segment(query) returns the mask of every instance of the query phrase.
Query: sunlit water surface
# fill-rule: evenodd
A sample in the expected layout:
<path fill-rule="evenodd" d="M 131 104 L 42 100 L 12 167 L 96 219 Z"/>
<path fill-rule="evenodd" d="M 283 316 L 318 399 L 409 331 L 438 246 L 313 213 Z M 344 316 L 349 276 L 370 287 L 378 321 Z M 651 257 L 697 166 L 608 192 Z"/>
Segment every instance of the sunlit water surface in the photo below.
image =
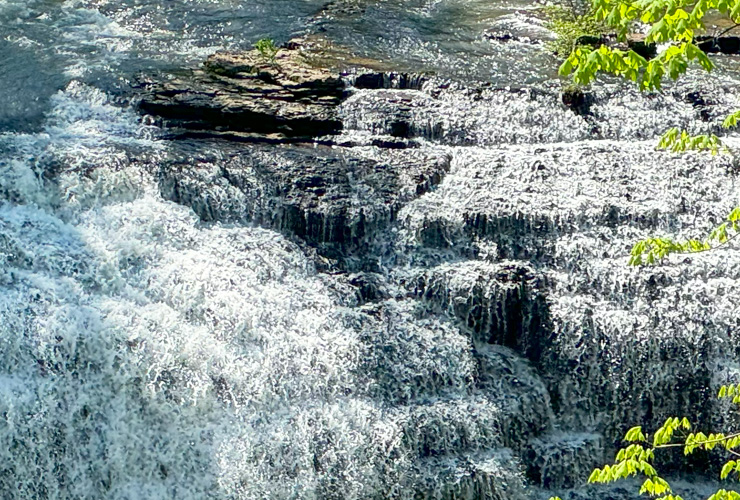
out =
<path fill-rule="evenodd" d="M 653 153 L 654 137 L 668 126 L 681 125 L 698 132 L 715 130 L 721 113 L 738 106 L 733 64 L 726 64 L 718 81 L 696 75 L 662 95 L 645 97 L 614 84 L 599 86 L 592 117 L 582 118 L 561 106 L 552 80 L 555 62 L 541 43 L 489 41 L 486 32 L 506 32 L 537 41 L 549 37 L 529 4 L 455 0 L 362 2 L 185 0 L 58 1 L 0 0 L 0 427 L 0 491 L 4 498 L 200 499 L 205 498 L 412 498 L 418 490 L 430 498 L 535 498 L 565 486 L 597 464 L 623 421 L 694 410 L 706 401 L 705 387 L 738 372 L 734 359 L 739 256 L 728 249 L 654 272 L 641 273 L 623 266 L 630 243 L 654 230 L 689 235 L 707 229 L 738 202 L 732 162 L 726 157 Z M 317 271 L 312 253 L 285 234 L 236 221 L 202 223 L 190 208 L 163 199 L 158 178 L 173 158 L 202 155 L 217 165 L 234 147 L 173 140 L 130 107 L 131 83 L 139 75 L 193 66 L 218 49 L 246 49 L 263 36 L 281 41 L 317 33 L 343 48 L 401 70 L 433 72 L 443 79 L 517 89 L 535 83 L 538 90 L 469 92 L 454 83 L 444 89 L 356 91 L 341 109 L 348 138 L 388 134 L 385 118 L 401 102 L 412 104 L 408 121 L 423 146 L 453 155 L 451 170 L 437 189 L 405 205 L 390 231 L 375 242 L 377 268 L 395 294 L 375 305 L 360 306 L 344 279 Z M 519 316 L 547 323 L 546 347 L 530 361 L 526 347 L 496 345 L 468 319 L 484 317 L 505 330 L 511 308 L 526 309 L 539 301 L 499 278 L 511 266 L 528 268 L 546 282 L 541 291 L 549 316 Z M 712 99 L 716 115 L 704 122 L 683 96 L 697 87 Z M 210 203 L 238 205 L 238 201 L 213 196 Z M 416 283 L 425 283 L 422 300 L 413 296 Z"/>

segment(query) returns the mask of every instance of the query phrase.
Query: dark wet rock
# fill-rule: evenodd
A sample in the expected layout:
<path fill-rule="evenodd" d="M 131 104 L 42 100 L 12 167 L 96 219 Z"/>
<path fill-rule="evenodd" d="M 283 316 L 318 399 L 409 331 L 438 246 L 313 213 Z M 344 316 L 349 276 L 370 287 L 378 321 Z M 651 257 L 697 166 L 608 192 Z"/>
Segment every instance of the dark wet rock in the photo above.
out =
<path fill-rule="evenodd" d="M 374 72 L 368 72 L 364 73 L 360 73 L 355 76 L 348 78 L 355 88 L 362 89 L 407 89 L 420 90 L 428 79 L 428 75 L 417 73 Z"/>
<path fill-rule="evenodd" d="M 740 53 L 740 36 L 722 36 L 718 37 L 706 36 L 697 36 L 695 39 L 699 48 L 706 53 L 719 53 L 731 55 Z"/>
<path fill-rule="evenodd" d="M 160 188 L 167 199 L 192 207 L 204 221 L 249 221 L 292 234 L 331 253 L 358 247 L 378 230 L 391 222 L 404 204 L 438 184 L 449 168 L 450 158 L 447 154 L 416 150 L 380 150 L 376 148 L 322 148 L 287 146 L 271 150 L 256 148 L 233 153 L 228 159 L 211 158 L 206 154 L 194 158 L 184 157 L 171 163 L 160 174 Z"/>
<path fill-rule="evenodd" d="M 412 140 L 399 140 L 399 137 L 393 136 L 389 138 L 378 138 L 373 140 L 371 144 L 376 147 L 388 149 L 405 149 L 411 147 L 417 147 L 419 143 Z"/>
<path fill-rule="evenodd" d="M 645 35 L 641 34 L 631 34 L 627 36 L 626 40 L 619 40 L 617 36 L 613 34 L 604 34 L 602 35 L 582 35 L 575 40 L 576 45 L 585 46 L 589 46 L 597 48 L 604 45 L 614 48 L 625 49 L 630 49 L 646 59 L 651 59 L 657 55 L 657 46 L 653 43 L 645 43 Z"/>
<path fill-rule="evenodd" d="M 715 117 L 716 113 L 713 113 L 713 109 L 717 104 L 707 96 L 702 94 L 700 91 L 694 91 L 685 95 L 685 101 L 689 103 L 697 110 L 702 121 L 709 121 Z"/>
<path fill-rule="evenodd" d="M 360 303 L 373 302 L 386 299 L 390 297 L 389 291 L 387 289 L 387 285 L 383 276 L 375 273 L 367 273 L 363 272 L 354 274 L 349 277 L 349 283 L 356 288 L 361 300 Z"/>
<path fill-rule="evenodd" d="M 590 109 L 595 101 L 593 94 L 586 92 L 579 88 L 567 88 L 562 91 L 561 98 L 564 105 L 570 109 L 576 114 L 582 116 L 591 114 Z"/>
<path fill-rule="evenodd" d="M 347 307 L 355 308 L 368 304 L 381 302 L 391 298 L 403 298 L 403 294 L 399 294 L 397 287 L 392 286 L 384 275 L 376 272 L 369 271 L 347 272 L 339 270 L 339 266 L 334 264 L 334 268 L 323 271 L 332 277 L 326 280 L 327 284 Z"/>
<path fill-rule="evenodd" d="M 527 36 L 520 36 L 513 34 L 509 32 L 502 32 L 495 30 L 489 30 L 484 33 L 484 37 L 489 40 L 503 43 L 510 42 L 515 42 L 533 44 L 542 43 L 538 40 L 534 40 Z"/>
<path fill-rule="evenodd" d="M 575 40 L 575 44 L 581 46 L 587 46 L 598 47 L 608 43 L 608 38 L 604 36 L 598 35 L 582 35 Z"/>
<path fill-rule="evenodd" d="M 493 264 L 481 261 L 467 261 L 455 264 L 444 264 L 425 271 L 408 285 L 413 287 L 413 293 L 424 299 L 432 311 L 445 312 L 457 318 L 465 330 L 469 331 L 476 347 L 491 344 L 506 346 L 525 354 L 530 360 L 537 361 L 543 352 L 542 340 L 547 337 L 548 324 L 546 307 L 537 291 L 537 278 L 533 270 L 517 263 Z"/>
<path fill-rule="evenodd" d="M 645 35 L 641 34 L 630 34 L 627 39 L 627 44 L 630 49 L 646 59 L 651 59 L 657 55 L 657 47 L 655 43 L 647 43 L 645 40 Z"/>
<path fill-rule="evenodd" d="M 527 466 L 527 474 L 530 480 L 541 487 L 547 489 L 570 489 L 586 483 L 589 475 L 593 469 L 602 465 L 608 458 L 604 456 L 603 436 L 596 434 L 555 434 L 533 439 L 528 444 L 527 449 L 523 454 L 524 462 Z"/>
<path fill-rule="evenodd" d="M 240 53 L 217 53 L 207 59 L 202 68 L 184 72 L 163 81 L 142 80 L 140 107 L 145 113 L 161 117 L 166 126 L 197 130 L 202 133 L 227 131 L 266 136 L 275 140 L 305 138 L 338 133 L 343 126 L 336 115 L 336 108 L 345 94 L 345 84 L 338 74 L 311 66 L 299 50 L 281 49 L 273 62 L 262 57 L 255 51 Z"/>

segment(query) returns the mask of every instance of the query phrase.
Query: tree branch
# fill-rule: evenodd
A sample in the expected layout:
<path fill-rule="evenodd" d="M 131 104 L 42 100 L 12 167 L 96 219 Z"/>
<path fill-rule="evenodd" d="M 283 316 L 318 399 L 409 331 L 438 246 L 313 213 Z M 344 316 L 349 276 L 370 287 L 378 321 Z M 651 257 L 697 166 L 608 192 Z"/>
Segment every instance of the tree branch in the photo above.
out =
<path fill-rule="evenodd" d="M 737 23 L 732 26 L 724 30 L 718 34 L 713 37 L 714 38 L 716 39 L 724 35 L 730 31 L 738 27 L 740 27 L 740 23 Z"/>

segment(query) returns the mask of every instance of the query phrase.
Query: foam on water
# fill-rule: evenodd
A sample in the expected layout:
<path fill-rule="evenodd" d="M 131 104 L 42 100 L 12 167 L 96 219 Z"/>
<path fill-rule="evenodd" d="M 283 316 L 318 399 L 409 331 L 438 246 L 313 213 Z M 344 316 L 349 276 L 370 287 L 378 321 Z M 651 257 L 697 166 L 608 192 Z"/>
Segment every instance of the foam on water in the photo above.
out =
<path fill-rule="evenodd" d="M 338 485 L 322 485 L 322 477 L 345 477 L 341 491 L 373 489 L 374 461 L 397 445 L 399 428 L 383 421 L 377 407 L 363 400 L 363 385 L 353 374 L 362 357 L 356 331 L 343 326 L 344 309 L 297 247 L 272 231 L 251 228 L 203 227 L 188 209 L 163 201 L 149 189 L 156 184 L 151 171 L 131 163 L 129 156 L 142 146 L 161 150 L 165 145 L 151 141 L 131 113 L 108 105 L 103 94 L 75 85 L 58 96 L 45 133 L 37 137 L 17 136 L 18 149 L 58 161 L 62 172 L 52 180 L 37 177 L 27 156 L 7 163 L 4 190 L 15 194 L 1 208 L 2 234 L 3 412 L 6 423 L 2 447 L 12 468 L 4 470 L 1 489 L 27 497 L 198 498 L 236 494 L 248 499 L 266 495 L 311 497 Z"/>
<path fill-rule="evenodd" d="M 734 162 L 726 156 L 656 154 L 653 138 L 670 124 L 704 132 L 716 130 L 722 114 L 738 104 L 727 73 L 718 83 L 696 76 L 661 95 L 643 95 L 605 84 L 598 86 L 589 112 L 578 116 L 562 105 L 553 87 L 517 90 L 470 87 L 431 80 L 420 90 L 357 91 L 342 106 L 347 136 L 413 135 L 419 148 L 405 156 L 354 147 L 356 157 L 385 172 L 399 158 L 421 161 L 453 157 L 422 190 L 399 172 L 400 211 L 376 200 L 383 215 L 367 245 L 381 293 L 366 301 L 345 275 L 318 272 L 314 251 L 285 234 L 252 225 L 244 207 L 282 202 L 257 184 L 251 200 L 234 186 L 212 186 L 210 174 L 228 167 L 252 175 L 235 157 L 296 169 L 313 158 L 304 150 L 255 148 L 247 154 L 214 143 L 171 142 L 114 95 L 126 86 L 111 83 L 143 66 L 160 69 L 170 53 L 179 54 L 170 64 L 197 58 L 211 45 L 239 46 L 263 31 L 273 7 L 265 3 L 98 1 L 2 2 L 0 17 L 20 21 L 4 25 L 15 51 L 43 46 L 53 71 L 66 76 L 30 89 L 45 105 L 15 108 L 13 117 L 40 117 L 38 126 L 0 134 L 0 459 L 0 490 L 19 498 L 285 498 L 320 499 L 389 498 L 524 499 L 575 486 L 610 451 L 626 425 L 649 423 L 671 414 L 686 414 L 705 424 L 711 420 L 713 386 L 738 376 L 736 304 L 739 256 L 729 247 L 640 272 L 624 265 L 633 241 L 655 233 L 686 237 L 705 233 L 738 202 Z M 465 3 L 430 2 L 396 14 L 409 24 L 400 60 L 417 49 L 425 61 L 458 61 L 470 24 L 451 43 L 431 44 L 426 35 L 440 33 L 430 22 Z M 186 181 L 214 214 L 206 223 L 187 207 L 163 199 L 163 178 L 185 174 L 166 171 L 182 155 L 209 167 Z M 366 209 L 374 183 L 348 175 L 348 207 Z M 219 23 L 234 9 L 258 18 L 241 39 Z M 181 19 L 182 41 L 166 25 L 192 3 L 192 17 Z M 344 166 L 341 153 L 316 150 L 315 157 Z M 299 26 L 303 10 L 280 25 L 286 34 Z M 64 35 L 56 46 L 43 36 L 44 29 Z"/>

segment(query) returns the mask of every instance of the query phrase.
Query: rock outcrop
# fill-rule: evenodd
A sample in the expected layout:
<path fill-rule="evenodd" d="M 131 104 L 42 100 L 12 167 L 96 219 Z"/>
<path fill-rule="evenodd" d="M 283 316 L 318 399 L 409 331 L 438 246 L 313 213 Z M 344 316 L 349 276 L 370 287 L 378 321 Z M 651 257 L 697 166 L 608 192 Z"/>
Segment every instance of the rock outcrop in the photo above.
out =
<path fill-rule="evenodd" d="M 615 34 L 605 34 L 603 35 L 582 35 L 574 42 L 578 45 L 587 45 L 597 47 L 604 45 L 623 50 L 627 49 L 632 50 L 646 59 L 651 59 L 657 55 L 657 48 L 655 43 L 645 43 L 645 35 L 641 34 L 632 34 L 628 35 L 625 41 L 620 41 Z"/>
<path fill-rule="evenodd" d="M 586 45 L 597 46 L 606 45 L 612 47 L 624 49 L 630 49 L 647 59 L 651 59 L 657 55 L 657 47 L 655 43 L 646 43 L 644 34 L 632 34 L 628 36 L 625 42 L 620 42 L 614 34 L 607 34 L 599 36 L 586 35 L 579 37 L 576 41 L 576 45 Z M 736 36 L 721 35 L 719 36 L 701 35 L 694 38 L 698 47 L 704 52 L 710 54 L 718 53 L 731 55 L 740 53 L 740 37 Z"/>
<path fill-rule="evenodd" d="M 707 53 L 719 53 L 732 55 L 740 53 L 740 36 L 731 36 L 724 35 L 720 36 L 699 36 L 695 38 L 698 43 L 698 47 L 703 51 Z"/>
<path fill-rule="evenodd" d="M 270 143 L 304 142 L 348 145 L 347 138 L 337 141 L 333 137 L 345 128 L 340 106 L 350 94 L 350 89 L 376 90 L 391 89 L 420 89 L 430 79 L 424 74 L 383 71 L 380 62 L 349 56 L 325 40 L 314 37 L 307 37 L 286 43 L 272 59 L 255 50 L 244 52 L 219 52 L 209 57 L 201 67 L 166 76 L 158 75 L 141 77 L 138 85 L 140 110 L 159 118 L 164 126 L 177 135 L 199 138 L 221 138 L 240 141 Z M 408 147 L 407 143 L 389 142 L 375 138 L 372 144 L 382 147 Z M 401 138 L 406 135 L 391 134 Z"/>
<path fill-rule="evenodd" d="M 298 47 L 280 49 L 273 61 L 255 51 L 239 53 L 221 52 L 210 56 L 201 68 L 184 72 L 165 81 L 143 80 L 140 86 L 142 90 L 140 108 L 145 112 L 162 118 L 165 126 L 178 128 L 213 136 L 228 135 L 234 138 L 272 142 L 304 140 L 319 136 L 338 133 L 343 126 L 336 115 L 336 107 L 341 101 L 345 92 L 345 84 L 339 75 L 328 70 L 311 66 Z"/>
<path fill-rule="evenodd" d="M 405 203 L 429 190 L 440 182 L 450 165 L 450 157 L 442 151 L 436 152 L 413 149 L 399 150 L 368 147 L 363 148 L 286 146 L 267 150 L 257 146 L 248 150 L 238 149 L 227 159 L 209 156 L 206 143 L 203 151 L 195 152 L 189 150 L 168 164 L 160 176 L 160 188 L 165 198 L 191 207 L 205 221 L 249 221 L 296 236 L 332 256 L 338 256 L 348 249 L 356 249 L 379 229 L 391 222 Z"/>

